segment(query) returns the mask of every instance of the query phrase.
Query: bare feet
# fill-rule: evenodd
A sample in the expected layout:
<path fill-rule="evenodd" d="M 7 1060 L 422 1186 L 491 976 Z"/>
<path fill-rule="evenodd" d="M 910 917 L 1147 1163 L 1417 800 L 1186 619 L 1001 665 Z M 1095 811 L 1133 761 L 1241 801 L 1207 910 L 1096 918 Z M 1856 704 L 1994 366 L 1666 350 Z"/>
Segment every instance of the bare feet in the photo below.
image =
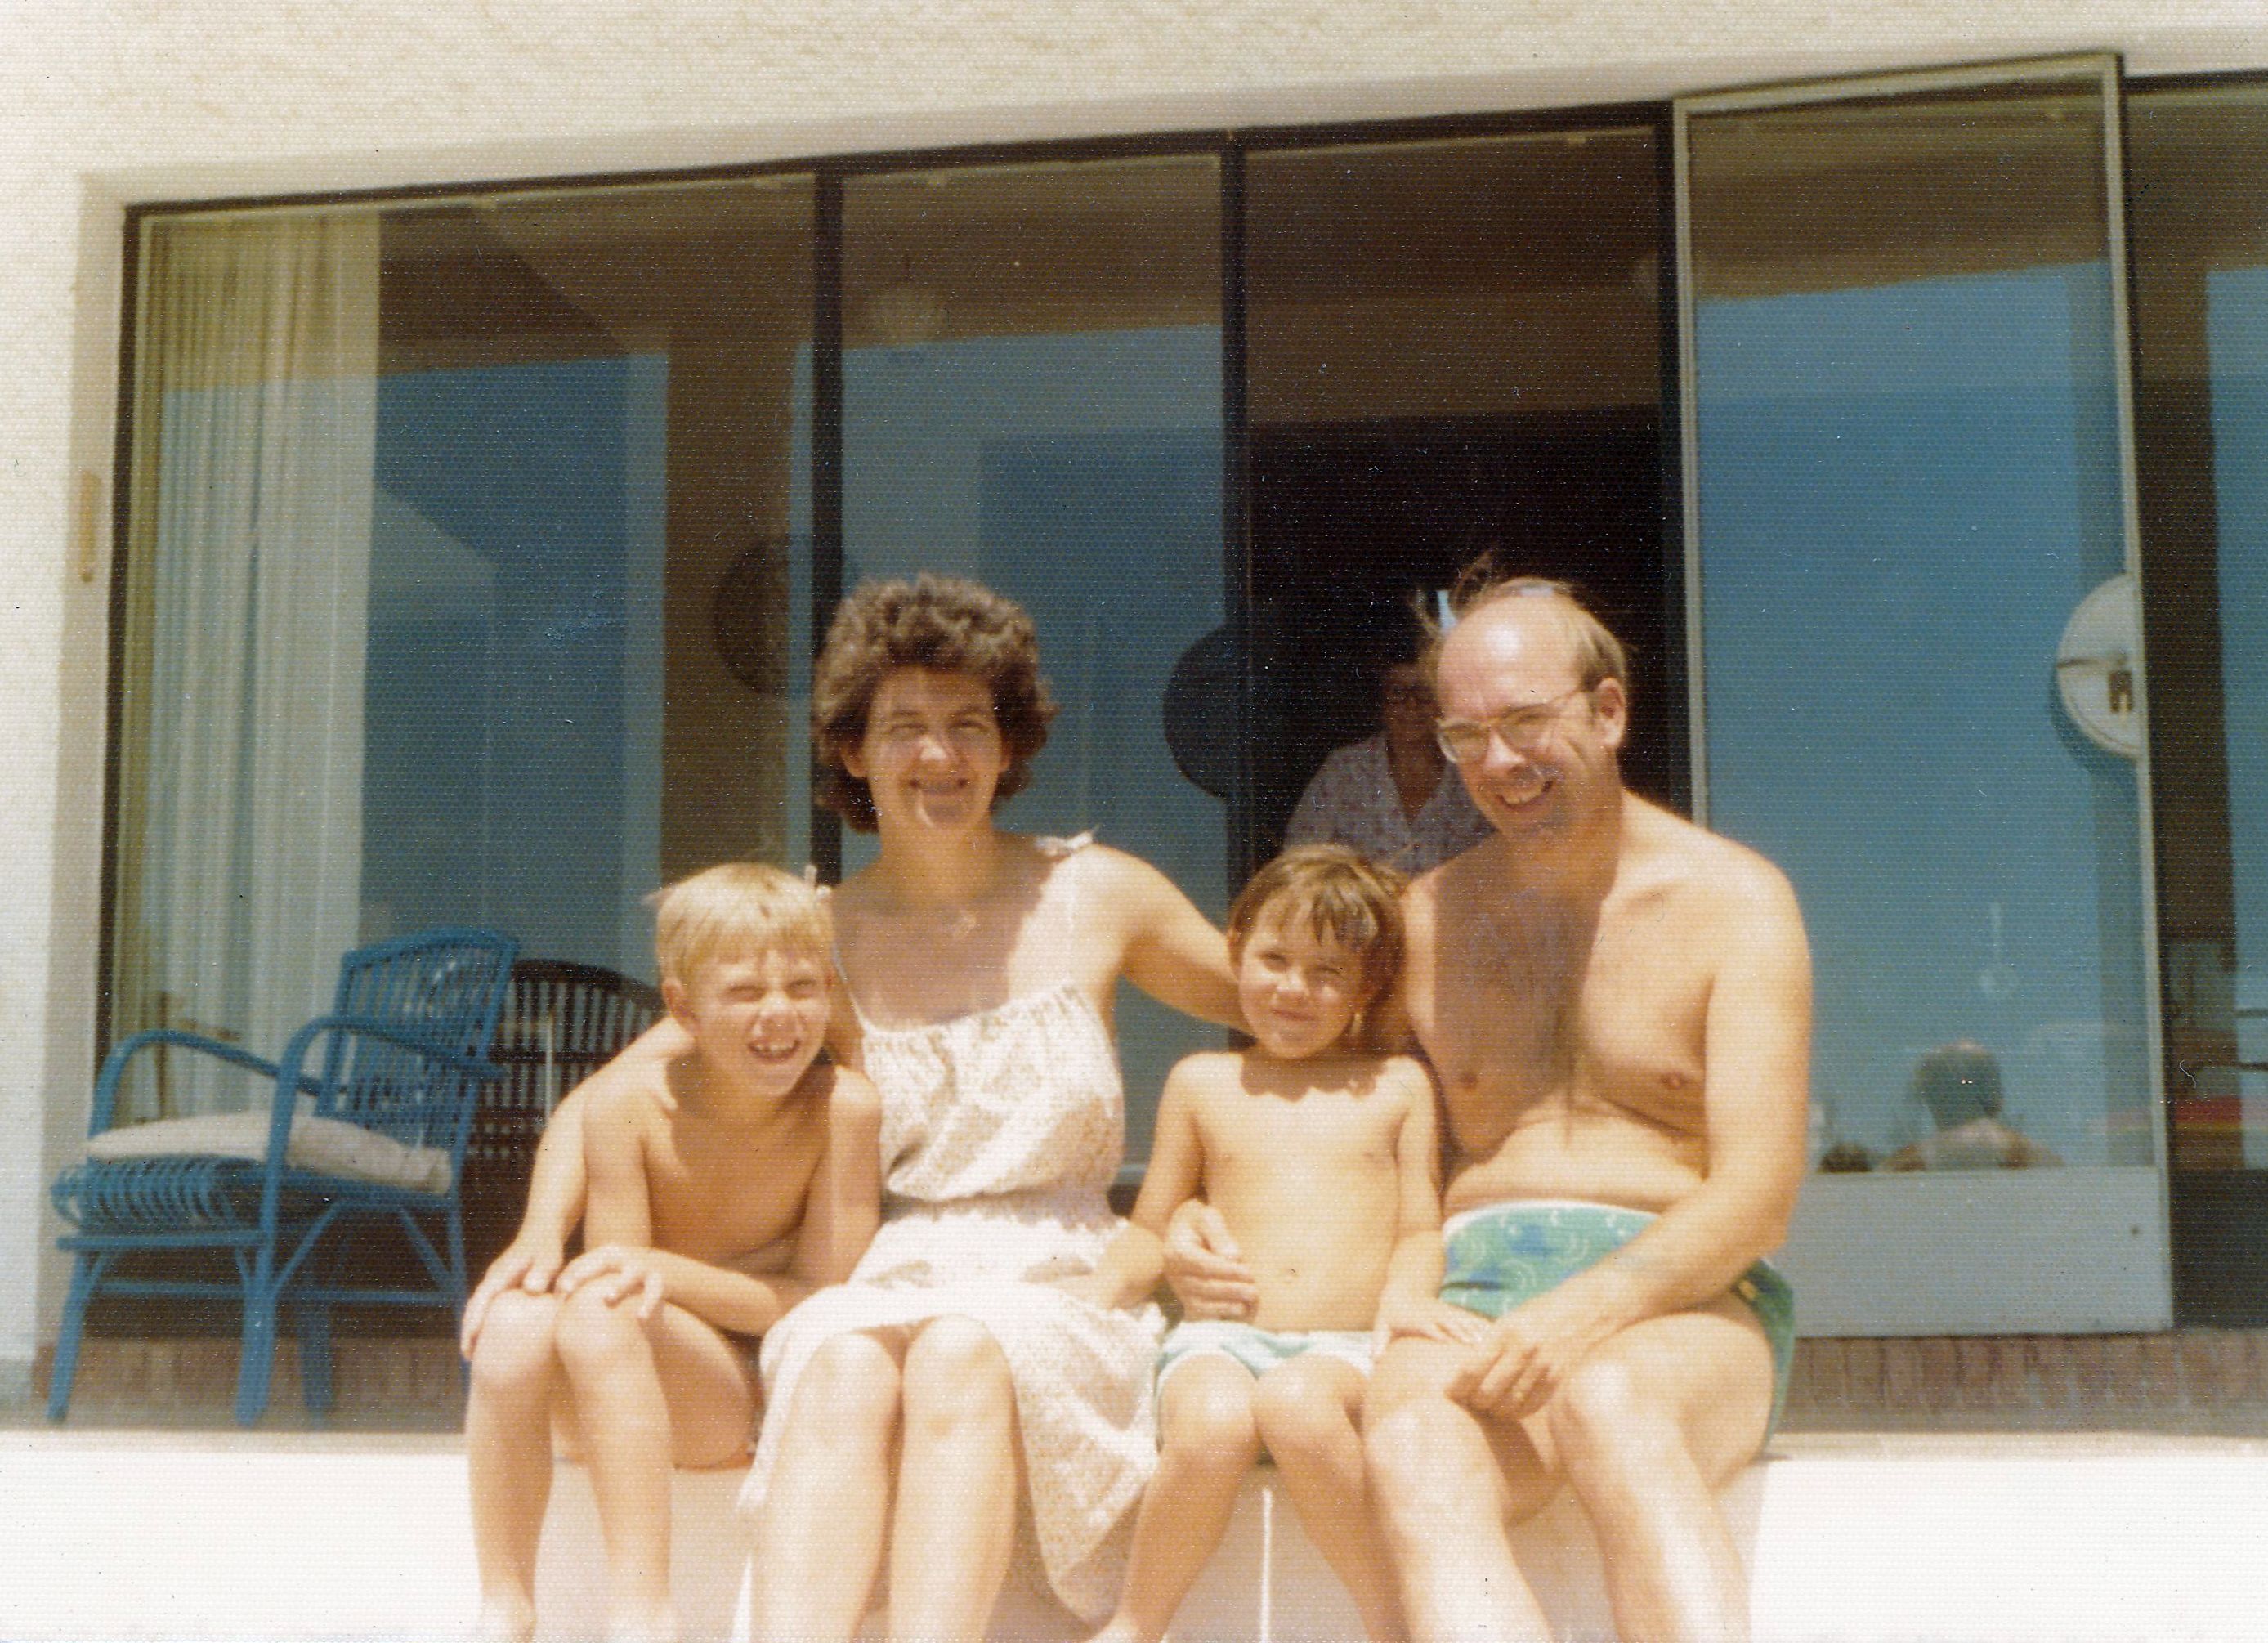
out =
<path fill-rule="evenodd" d="M 536 1617 L 532 1602 L 525 1596 L 485 1596 L 476 1624 L 468 1643 L 532 1643 L 534 1635 Z"/>

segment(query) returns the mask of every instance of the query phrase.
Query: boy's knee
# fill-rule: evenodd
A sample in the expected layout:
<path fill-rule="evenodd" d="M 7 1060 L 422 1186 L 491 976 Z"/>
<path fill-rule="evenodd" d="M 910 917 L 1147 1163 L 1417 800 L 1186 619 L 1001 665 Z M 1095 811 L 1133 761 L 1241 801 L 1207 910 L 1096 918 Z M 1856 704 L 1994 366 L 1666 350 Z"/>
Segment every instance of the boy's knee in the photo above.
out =
<path fill-rule="evenodd" d="M 1166 1446 L 1184 1454 L 1227 1461 L 1256 1450 L 1259 1440 L 1254 1405 L 1255 1383 L 1241 1367 L 1226 1359 L 1202 1358 L 1186 1364 L 1167 1383 L 1160 1411 L 1160 1433 Z"/>
<path fill-rule="evenodd" d="M 559 1358 L 571 1367 L 609 1361 L 633 1352 L 642 1354 L 647 1352 L 644 1324 L 637 1315 L 632 1299 L 615 1303 L 601 1299 L 593 1287 L 585 1287 L 564 1298 L 558 1309 L 555 1335 Z"/>
<path fill-rule="evenodd" d="M 555 1295 L 509 1292 L 497 1296 L 482 1323 L 470 1365 L 475 1384 L 499 1387 L 548 1374 L 556 1360 L 556 1332 L 560 1303 Z"/>
<path fill-rule="evenodd" d="M 1295 1359 L 1270 1371 L 1255 1384 L 1252 1396 L 1253 1414 L 1264 1443 L 1279 1460 L 1288 1452 L 1314 1452 L 1354 1438 L 1355 1426 L 1345 1390 L 1335 1379 L 1305 1359 Z"/>

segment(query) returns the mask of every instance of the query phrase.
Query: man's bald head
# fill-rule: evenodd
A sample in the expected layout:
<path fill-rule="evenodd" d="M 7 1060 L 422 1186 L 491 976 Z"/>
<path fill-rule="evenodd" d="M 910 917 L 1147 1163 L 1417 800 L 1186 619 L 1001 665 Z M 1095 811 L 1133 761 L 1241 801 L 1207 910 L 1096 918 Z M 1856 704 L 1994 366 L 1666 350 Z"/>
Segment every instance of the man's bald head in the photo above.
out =
<path fill-rule="evenodd" d="M 1629 688 L 1627 655 L 1622 644 L 1580 600 L 1567 583 L 1538 577 L 1502 577 L 1486 557 L 1462 571 L 1448 596 L 1449 616 L 1446 623 L 1429 622 L 1430 637 L 1423 658 L 1428 675 L 1437 680 L 1441 651 L 1455 626 L 1492 607 L 1519 600 L 1521 605 L 1498 614 L 1517 616 L 1524 628 L 1540 618 L 1565 640 L 1577 675 L 1576 683 L 1587 689 L 1609 678 L 1616 681 L 1626 698 Z"/>

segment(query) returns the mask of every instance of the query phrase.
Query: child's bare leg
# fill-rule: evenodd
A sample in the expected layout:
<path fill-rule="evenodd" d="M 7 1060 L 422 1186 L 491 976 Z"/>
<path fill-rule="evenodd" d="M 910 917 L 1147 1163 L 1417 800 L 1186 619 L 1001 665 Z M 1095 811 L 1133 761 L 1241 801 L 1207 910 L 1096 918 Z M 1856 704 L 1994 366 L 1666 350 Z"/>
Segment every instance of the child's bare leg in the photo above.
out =
<path fill-rule="evenodd" d="M 608 1560 L 608 1632 L 615 1639 L 674 1639 L 677 1633 L 669 1582 L 669 1507 L 672 1462 L 713 1466 L 744 1451 L 755 1406 L 755 1389 L 740 1353 L 713 1326 L 666 1302 L 648 1321 L 638 1320 L 634 1299 L 611 1303 L 593 1286 L 578 1291 L 562 1304 L 557 1343 L 581 1426 Z"/>
<path fill-rule="evenodd" d="M 1372 1643 L 1395 1643 L 1405 1635 L 1388 1553 L 1374 1517 L 1366 1483 L 1359 1415 L 1367 1381 L 1352 1365 L 1314 1352 L 1276 1366 L 1256 1381 L 1252 1396 L 1256 1425 L 1303 1527 L 1353 1598 Z"/>
<path fill-rule="evenodd" d="M 535 1622 L 534 1587 L 541 1531 L 552 1481 L 551 1405 L 560 1383 L 554 1332 L 559 1304 L 555 1296 L 510 1292 L 498 1295 L 482 1327 L 474 1355 L 465 1427 L 475 1554 L 482 1587 L 482 1608 L 475 1635 L 479 1643 L 522 1643 L 533 1636 Z"/>
<path fill-rule="evenodd" d="M 1138 1514 L 1124 1588 L 1116 1613 L 1095 1643 L 1156 1643 L 1223 1538 L 1243 1479 L 1258 1458 L 1261 1440 L 1254 1419 L 1254 1378 L 1241 1362 L 1211 1352 L 1182 1359 L 1160 1389 L 1160 1458 Z"/>

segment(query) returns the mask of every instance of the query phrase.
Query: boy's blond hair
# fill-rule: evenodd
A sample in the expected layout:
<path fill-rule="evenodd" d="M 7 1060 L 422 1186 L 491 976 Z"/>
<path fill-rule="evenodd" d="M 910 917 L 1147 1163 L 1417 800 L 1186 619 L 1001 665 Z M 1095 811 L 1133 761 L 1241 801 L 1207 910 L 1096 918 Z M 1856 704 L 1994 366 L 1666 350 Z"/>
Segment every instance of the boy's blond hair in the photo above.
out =
<path fill-rule="evenodd" d="M 832 924 L 826 901 L 816 888 L 799 878 L 762 863 L 731 862 L 706 868 L 669 885 L 651 898 L 656 910 L 656 959 L 661 978 L 686 987 L 702 968 L 722 959 L 779 947 L 806 949 L 828 964 L 833 950 Z"/>
<path fill-rule="evenodd" d="M 1304 919 L 1312 933 L 1335 940 L 1360 956 L 1365 998 L 1346 1034 L 1352 1047 L 1367 1051 L 1379 1050 L 1377 1013 L 1370 1008 L 1396 981 L 1403 957 L 1404 936 L 1400 900 L 1406 877 L 1338 844 L 1315 844 L 1290 848 L 1259 870 L 1241 891 L 1228 912 L 1227 938 L 1233 962 L 1241 963 L 1247 939 L 1266 913 L 1278 907 L 1285 921 Z"/>

